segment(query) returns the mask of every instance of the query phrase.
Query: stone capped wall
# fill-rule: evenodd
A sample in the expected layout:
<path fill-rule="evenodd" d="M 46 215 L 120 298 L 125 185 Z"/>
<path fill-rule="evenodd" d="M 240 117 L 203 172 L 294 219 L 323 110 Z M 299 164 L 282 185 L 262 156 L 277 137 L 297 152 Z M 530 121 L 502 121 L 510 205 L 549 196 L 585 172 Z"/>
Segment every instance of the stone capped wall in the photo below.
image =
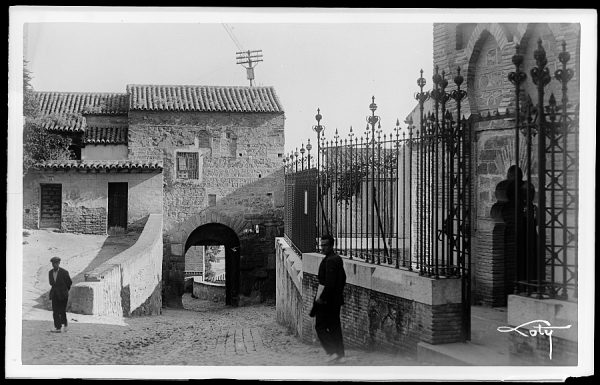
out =
<path fill-rule="evenodd" d="M 153 315 L 160 314 L 162 306 L 161 286 L 162 236 L 162 214 L 151 214 L 140 237 L 132 247 L 113 257 L 85 275 L 85 281 L 74 285 L 71 289 L 69 299 L 68 310 L 76 313 L 111 316 L 124 316 Z"/>
<path fill-rule="evenodd" d="M 277 238 L 275 242 L 276 256 L 276 318 L 278 323 L 285 326 L 291 332 L 296 336 L 302 336 L 302 328 L 303 312 L 311 311 L 302 309 L 304 305 L 302 297 L 302 263 L 301 259 L 288 244 L 283 238 Z"/>
<path fill-rule="evenodd" d="M 345 346 L 378 350 L 416 352 L 418 343 L 441 344 L 461 341 L 462 316 L 461 287 L 459 279 L 433 279 L 422 277 L 417 273 L 343 258 L 347 278 L 344 294 L 345 305 L 341 308 L 341 319 Z M 278 238 L 275 244 L 277 251 L 277 321 L 298 335 L 307 343 L 319 343 L 314 328 L 315 319 L 308 316 L 318 287 L 317 270 L 324 255 L 313 253 L 296 254 L 283 239 Z"/>

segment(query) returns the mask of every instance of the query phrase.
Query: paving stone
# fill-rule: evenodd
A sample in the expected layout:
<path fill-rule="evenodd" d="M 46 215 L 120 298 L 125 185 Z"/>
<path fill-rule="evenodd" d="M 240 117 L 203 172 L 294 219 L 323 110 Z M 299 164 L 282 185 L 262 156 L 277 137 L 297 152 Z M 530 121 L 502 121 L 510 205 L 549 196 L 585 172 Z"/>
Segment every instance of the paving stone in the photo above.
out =
<path fill-rule="evenodd" d="M 310 366 L 325 365 L 325 352 L 317 345 L 307 345 L 288 333 L 287 329 L 275 322 L 275 306 L 261 304 L 236 308 L 215 305 L 212 301 L 203 301 L 184 296 L 184 306 L 195 310 L 165 309 L 161 315 L 121 319 L 119 324 L 111 324 L 109 319 L 95 320 L 89 316 L 85 318 L 69 312 L 69 333 L 49 333 L 52 328 L 51 312 L 47 310 L 37 310 L 48 313 L 43 317 L 23 320 L 22 364 L 140 365 L 166 365 L 211 366 L 234 365 Z M 376 352 L 348 350 L 348 362 L 341 365 L 419 365 L 412 357 Z"/>

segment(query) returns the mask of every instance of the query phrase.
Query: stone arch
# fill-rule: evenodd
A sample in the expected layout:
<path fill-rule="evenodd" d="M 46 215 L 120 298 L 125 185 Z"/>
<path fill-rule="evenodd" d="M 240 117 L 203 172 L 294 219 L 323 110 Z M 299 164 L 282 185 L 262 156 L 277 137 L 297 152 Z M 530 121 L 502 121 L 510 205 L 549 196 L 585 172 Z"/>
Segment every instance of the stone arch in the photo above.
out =
<path fill-rule="evenodd" d="M 547 65 L 552 79 L 545 89 L 545 100 L 549 99 L 551 93 L 554 93 L 557 98 L 560 94 L 560 84 L 553 79 L 554 72 L 558 67 L 558 52 L 559 46 L 557 43 L 557 34 L 561 33 L 558 25 L 546 23 L 529 23 L 525 31 L 519 41 L 519 53 L 524 55 L 523 70 L 527 74 L 527 78 L 523 85 L 523 89 L 531 98 L 535 104 L 537 101 L 537 94 L 536 87 L 531 78 L 530 70 L 535 66 L 534 52 L 537 48 L 537 42 L 538 38 L 542 38 L 548 61 Z"/>
<path fill-rule="evenodd" d="M 171 238 L 174 243 L 185 244 L 185 242 L 193 231 L 197 228 L 205 224 L 212 223 L 220 223 L 230 228 L 239 236 L 241 235 L 246 225 L 246 221 L 241 217 L 232 217 L 224 213 L 215 207 L 210 207 L 188 218 L 173 229 Z"/>
<path fill-rule="evenodd" d="M 466 50 L 468 59 L 467 70 L 467 76 L 468 102 L 471 113 L 476 114 L 481 114 L 482 110 L 477 102 L 478 97 L 483 96 L 476 93 L 476 72 L 484 67 L 478 65 L 483 49 L 490 41 L 494 41 L 498 47 L 498 51 L 494 65 L 496 68 L 487 75 L 488 78 L 495 79 L 489 83 L 498 83 L 494 93 L 494 101 L 491 108 L 484 108 L 489 112 L 508 105 L 510 98 L 510 94 L 505 92 L 501 84 L 506 81 L 504 73 L 503 53 L 508 44 L 508 40 L 505 29 L 494 23 L 495 24 L 488 24 L 478 25 L 471 36 L 469 43 Z"/>
<path fill-rule="evenodd" d="M 492 35 L 498 44 L 501 50 L 504 50 L 512 39 L 509 39 L 509 35 L 505 27 L 498 23 L 481 23 L 476 26 L 471 35 L 465 49 L 466 58 L 471 58 L 478 47 L 480 48 L 482 42 L 482 38 L 487 37 L 486 33 Z"/>
<path fill-rule="evenodd" d="M 518 23 L 515 29 L 515 35 L 514 37 L 515 41 L 520 42 L 526 32 L 529 25 L 529 23 Z"/>
<path fill-rule="evenodd" d="M 202 211 L 191 216 L 182 222 L 173 226 L 167 233 L 164 238 L 163 263 L 163 283 L 164 287 L 163 298 L 163 303 L 171 307 L 182 307 L 181 298 L 184 292 L 184 276 L 186 243 L 191 234 L 198 228 L 207 224 L 220 224 L 230 229 L 239 239 L 243 234 L 247 224 L 242 216 L 232 217 L 222 212 L 215 207 L 210 207 Z"/>
<path fill-rule="evenodd" d="M 184 244 L 184 255 L 190 247 L 197 245 L 223 245 L 225 248 L 225 267 L 226 297 L 225 301 L 226 305 L 232 305 L 237 306 L 239 302 L 240 272 L 240 240 L 237 234 L 228 226 L 218 223 L 207 223 L 198 227 L 190 233 Z"/>

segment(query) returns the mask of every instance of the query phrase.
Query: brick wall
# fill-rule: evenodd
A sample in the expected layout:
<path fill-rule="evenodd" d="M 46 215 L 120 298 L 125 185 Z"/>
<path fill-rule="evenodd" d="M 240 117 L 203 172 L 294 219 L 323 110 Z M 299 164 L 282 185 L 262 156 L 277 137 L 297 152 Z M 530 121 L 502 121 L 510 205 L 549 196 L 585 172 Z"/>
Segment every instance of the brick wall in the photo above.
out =
<path fill-rule="evenodd" d="M 284 181 L 282 168 L 284 115 L 279 113 L 229 113 L 129 111 L 129 160 L 163 160 L 164 200 L 163 205 L 165 236 L 164 278 L 167 291 L 175 288 L 176 295 L 182 294 L 185 263 L 184 249 L 187 238 L 193 230 L 206 223 L 222 223 L 237 231 L 240 239 L 240 290 L 243 295 L 249 295 L 254 291 L 260 291 L 265 296 L 274 296 L 274 282 L 265 282 L 265 277 L 274 280 L 275 253 L 272 246 L 275 236 L 281 235 L 283 224 L 283 207 Z M 177 152 L 194 152 L 198 158 L 198 179 L 177 178 Z M 261 228 L 258 234 L 242 233 L 238 231 L 253 228 L 257 225 Z M 236 224 L 218 222 L 220 217 L 235 218 Z M 219 215 L 206 217 L 205 213 L 209 209 Z M 209 196 L 215 196 L 214 206 L 210 206 Z"/>
<path fill-rule="evenodd" d="M 73 170 L 44 171 L 30 170 L 24 178 L 23 198 L 24 208 L 24 228 L 38 228 L 40 200 L 40 184 L 47 183 L 62 184 L 62 218 L 61 229 L 67 231 L 96 234 L 106 234 L 107 214 L 108 183 L 117 182 L 128 182 L 128 211 L 127 220 L 129 229 L 139 229 L 149 214 L 154 213 L 160 213 L 162 204 L 162 174 L 154 172 L 150 173 L 133 172 L 129 173 L 105 172 L 80 172 Z"/>
<path fill-rule="evenodd" d="M 349 284 L 345 287 L 344 296 L 345 303 L 341 311 L 341 320 L 343 329 L 344 343 L 349 347 L 397 352 L 402 351 L 416 353 L 417 343 L 423 341 L 432 344 L 450 343 L 461 341 L 461 304 L 430 305 Z M 303 309 L 310 309 L 318 286 L 317 276 L 303 272 Z M 305 313 L 303 317 L 303 341 L 313 343 L 318 341 L 314 329 L 314 320 Z"/>
<path fill-rule="evenodd" d="M 462 311 L 460 292 L 460 280 L 452 279 L 433 280 L 408 271 L 369 264 L 360 261 L 343 258 L 347 281 L 344 292 L 344 305 L 341 312 L 344 342 L 349 347 L 384 350 L 395 352 L 401 351 L 416 352 L 417 343 L 421 341 L 437 344 L 461 341 Z M 308 316 L 318 287 L 317 273 L 318 267 L 323 255 L 305 252 L 300 258 L 283 239 L 278 238 L 275 246 L 277 250 L 277 320 L 299 335 L 306 343 L 319 343 L 314 328 L 314 319 Z"/>
<path fill-rule="evenodd" d="M 506 278 L 497 272 L 504 256 L 503 240 L 495 238 L 494 223 L 491 217 L 491 208 L 497 202 L 494 192 L 497 184 L 505 178 L 508 167 L 514 163 L 514 122 L 501 116 L 507 108 L 513 113 L 515 104 L 514 87 L 507 79 L 508 74 L 515 69 L 512 60 L 516 44 L 520 44 L 525 60 L 521 69 L 528 75 L 524 87 L 535 103 L 538 95 L 531 80 L 530 70 L 535 63 L 533 53 L 537 46 L 537 41 L 541 36 L 547 56 L 551 76 L 560 64 L 557 60 L 557 55 L 562 49 L 562 40 L 566 41 L 571 57 L 568 67 L 575 70 L 575 76 L 569 84 L 568 95 L 571 103 L 577 103 L 579 88 L 578 64 L 579 60 L 579 25 L 566 23 L 558 24 L 499 24 L 495 23 L 461 24 L 434 24 L 434 65 L 439 65 L 439 71 L 445 71 L 449 80 L 448 92 L 456 88 L 452 80 L 456 73 L 458 65 L 465 80 L 461 88 L 466 89 L 468 96 L 460 109 L 467 117 L 471 114 L 486 118 L 475 123 L 473 135 L 473 165 L 474 169 L 473 204 L 475 211 L 473 246 L 473 283 L 474 297 L 487 304 L 497 304 L 497 292 L 489 289 Z M 553 94 L 560 101 L 560 83 L 554 78 L 546 88 L 545 101 Z M 534 160 L 532 182 L 537 186 L 536 164 Z M 525 146 L 521 145 L 520 165 L 524 164 Z M 456 104 L 452 102 L 447 106 L 452 110 Z M 431 74 L 426 79 L 431 85 Z M 575 146 L 570 142 L 569 146 L 572 150 Z M 493 118 L 497 112 L 500 116 Z M 533 149 L 536 142 L 534 137 Z"/>
<path fill-rule="evenodd" d="M 194 279 L 193 286 L 193 293 L 195 297 L 199 298 L 199 299 L 225 303 L 226 298 L 226 289 L 225 285 L 214 284 L 207 282 L 196 282 Z"/>

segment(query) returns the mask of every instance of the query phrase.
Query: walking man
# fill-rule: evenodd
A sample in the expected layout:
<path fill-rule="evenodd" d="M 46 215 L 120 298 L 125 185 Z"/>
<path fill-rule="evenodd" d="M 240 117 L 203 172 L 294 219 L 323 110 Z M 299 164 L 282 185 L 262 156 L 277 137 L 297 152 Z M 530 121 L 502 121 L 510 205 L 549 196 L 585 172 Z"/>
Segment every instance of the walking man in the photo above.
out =
<path fill-rule="evenodd" d="M 326 256 L 319 265 L 318 276 L 318 287 L 315 302 L 316 309 L 315 314 L 315 329 L 318 337 L 326 353 L 329 355 L 328 362 L 333 362 L 340 363 L 345 362 L 345 356 L 343 340 L 340 317 L 340 311 L 341 307 L 344 303 L 343 292 L 346 281 L 346 275 L 343 266 L 342 258 L 334 252 L 334 247 L 335 239 L 330 235 L 325 235 L 321 237 L 320 244 L 321 252 Z"/>
<path fill-rule="evenodd" d="M 58 257 L 54 257 L 50 259 L 53 269 L 49 271 L 49 282 L 51 286 L 50 295 L 49 295 L 52 302 L 53 317 L 55 329 L 53 332 L 60 333 L 61 331 L 66 332 L 68 323 L 67 321 L 66 312 L 69 291 L 72 284 L 68 271 L 59 267 L 61 259 Z"/>

